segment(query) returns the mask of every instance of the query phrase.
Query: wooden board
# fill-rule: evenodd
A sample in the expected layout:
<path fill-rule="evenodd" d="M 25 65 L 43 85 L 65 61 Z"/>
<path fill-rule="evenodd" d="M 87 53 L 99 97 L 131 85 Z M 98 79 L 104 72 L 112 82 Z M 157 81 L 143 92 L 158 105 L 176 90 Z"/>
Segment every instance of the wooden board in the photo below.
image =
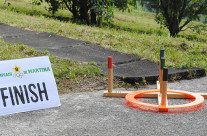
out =
<path fill-rule="evenodd" d="M 113 91 L 112 93 L 108 93 L 108 91 L 104 91 L 104 92 L 103 96 L 106 97 L 124 97 L 129 93 L 133 91 Z M 141 98 L 157 98 L 158 94 L 159 93 L 145 93 L 147 94 L 143 94 L 137 97 Z M 167 96 L 169 98 L 188 98 L 190 97 L 186 97 L 186 95 L 174 93 L 168 93 Z M 207 99 L 207 93 L 198 93 L 204 97 L 204 99 Z"/>
<path fill-rule="evenodd" d="M 158 80 L 156 83 L 157 89 L 160 89 L 160 82 Z"/>
<path fill-rule="evenodd" d="M 159 105 L 161 105 L 162 98 L 162 94 L 160 93 L 159 92 L 157 96 L 158 104 Z M 168 105 L 168 101 L 166 97 L 166 105 Z"/>

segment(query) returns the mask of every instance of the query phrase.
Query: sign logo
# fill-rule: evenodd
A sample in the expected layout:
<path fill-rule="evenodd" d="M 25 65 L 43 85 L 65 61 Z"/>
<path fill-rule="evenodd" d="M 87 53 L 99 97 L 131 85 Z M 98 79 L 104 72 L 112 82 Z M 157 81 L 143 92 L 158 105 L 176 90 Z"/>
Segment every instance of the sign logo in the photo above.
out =
<path fill-rule="evenodd" d="M 16 64 L 15 67 L 13 69 L 15 72 L 15 74 L 13 74 L 13 77 L 17 78 L 21 78 L 25 75 L 24 74 L 20 72 L 20 68 L 22 67 L 18 67 Z"/>

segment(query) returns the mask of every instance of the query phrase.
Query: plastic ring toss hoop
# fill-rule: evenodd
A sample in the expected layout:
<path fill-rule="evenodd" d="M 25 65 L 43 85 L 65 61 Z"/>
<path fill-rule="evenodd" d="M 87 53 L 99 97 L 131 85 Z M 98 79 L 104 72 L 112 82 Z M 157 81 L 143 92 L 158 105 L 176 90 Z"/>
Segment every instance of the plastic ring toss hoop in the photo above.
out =
<path fill-rule="evenodd" d="M 185 91 L 175 90 L 167 90 L 167 92 L 171 93 L 175 93 L 182 94 L 186 96 L 186 98 L 189 98 L 196 99 L 190 103 L 179 105 L 168 105 L 164 106 L 160 105 L 156 105 L 142 102 L 137 100 L 137 99 L 134 98 L 137 97 L 141 95 L 147 93 L 152 93 L 161 91 L 157 89 L 152 89 L 150 90 L 145 90 L 137 91 L 130 93 L 129 93 L 125 96 L 126 100 L 133 104 L 143 106 L 152 108 L 165 109 L 175 109 L 186 108 L 193 107 L 199 105 L 200 105 L 204 102 L 204 98 L 199 94 L 189 92 Z"/>

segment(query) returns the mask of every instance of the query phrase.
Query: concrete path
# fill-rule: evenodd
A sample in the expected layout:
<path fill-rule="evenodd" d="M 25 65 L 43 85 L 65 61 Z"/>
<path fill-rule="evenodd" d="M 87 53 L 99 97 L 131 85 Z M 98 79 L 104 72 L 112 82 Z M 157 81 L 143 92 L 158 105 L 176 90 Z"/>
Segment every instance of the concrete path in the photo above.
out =
<path fill-rule="evenodd" d="M 14 114 L 0 117 L 1 122 L 0 125 L 0 135 L 5 136 L 51 136 L 123 136 L 196 136 L 207 136 L 207 107 L 205 102 L 202 108 L 190 112 L 168 113 L 161 113 L 144 111 L 127 106 L 126 102 L 124 98 L 110 98 L 102 97 L 103 93 L 101 90 L 97 92 L 73 93 L 60 96 L 62 106 L 55 108 L 36 111 Z M 168 84 L 169 89 L 177 89 L 198 92 L 207 92 L 207 77 L 203 77 L 205 78 L 190 80 L 185 80 L 178 82 Z M 170 99 L 168 103 L 175 104 L 179 104 L 189 102 L 188 100 Z M 156 99 L 141 99 L 147 102 L 156 104 Z M 148 88 L 157 88 L 153 85 Z"/>
<path fill-rule="evenodd" d="M 48 33 L 40 33 L 32 31 L 25 30 L 4 24 L 0 24 L 0 36 L 5 42 L 15 43 L 19 42 L 38 50 L 44 51 L 48 49 L 50 53 L 61 58 L 73 60 L 79 62 L 90 62 L 94 61 L 94 62 L 102 67 L 103 73 L 107 73 L 107 56 L 113 56 L 114 64 L 114 76 L 120 78 L 126 77 L 123 79 L 127 82 L 141 82 L 144 76 L 147 81 L 154 82 L 157 80 L 159 74 L 158 71 L 158 65 L 150 61 L 134 55 L 126 54 L 115 51 L 110 50 L 94 44 L 82 41 L 76 40 Z M 205 75 L 205 70 L 197 68 L 195 69 L 175 69 L 169 68 L 169 78 L 176 76 L 185 79 L 188 77 L 189 71 L 194 73 L 195 75 L 200 77 Z"/>

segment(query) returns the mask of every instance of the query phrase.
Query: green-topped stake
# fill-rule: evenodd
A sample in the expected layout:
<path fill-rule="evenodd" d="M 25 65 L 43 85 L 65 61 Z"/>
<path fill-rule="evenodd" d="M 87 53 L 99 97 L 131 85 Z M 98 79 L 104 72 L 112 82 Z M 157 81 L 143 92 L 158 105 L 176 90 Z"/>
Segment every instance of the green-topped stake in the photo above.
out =
<path fill-rule="evenodd" d="M 160 60 L 163 56 L 164 58 L 164 49 L 160 49 Z"/>
<path fill-rule="evenodd" d="M 160 89 L 160 82 L 162 82 L 162 78 L 163 74 L 162 75 L 162 70 L 165 65 L 165 59 L 163 62 L 164 54 L 164 49 L 160 49 L 160 56 L 159 69 L 159 81 L 157 81 L 157 89 Z"/>
<path fill-rule="evenodd" d="M 163 57 L 161 57 L 161 68 L 162 70 L 165 66 L 165 58 Z"/>

